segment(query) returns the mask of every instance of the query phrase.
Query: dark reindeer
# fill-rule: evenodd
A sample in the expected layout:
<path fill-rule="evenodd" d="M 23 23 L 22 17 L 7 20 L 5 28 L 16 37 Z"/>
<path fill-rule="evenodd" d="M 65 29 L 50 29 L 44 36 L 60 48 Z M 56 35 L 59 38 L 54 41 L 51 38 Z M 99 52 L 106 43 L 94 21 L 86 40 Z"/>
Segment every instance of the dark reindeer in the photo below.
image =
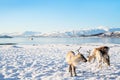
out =
<path fill-rule="evenodd" d="M 99 67 L 103 68 L 102 67 L 103 62 L 104 63 L 108 65 L 106 66 L 110 66 L 110 58 L 108 53 L 109 49 L 109 47 L 105 46 L 100 46 L 102 47 L 95 48 L 91 54 L 90 55 L 90 51 L 88 51 L 89 55 L 88 58 L 88 62 L 92 62 L 90 61 L 94 59 L 94 61 L 97 60 L 98 66 Z"/>

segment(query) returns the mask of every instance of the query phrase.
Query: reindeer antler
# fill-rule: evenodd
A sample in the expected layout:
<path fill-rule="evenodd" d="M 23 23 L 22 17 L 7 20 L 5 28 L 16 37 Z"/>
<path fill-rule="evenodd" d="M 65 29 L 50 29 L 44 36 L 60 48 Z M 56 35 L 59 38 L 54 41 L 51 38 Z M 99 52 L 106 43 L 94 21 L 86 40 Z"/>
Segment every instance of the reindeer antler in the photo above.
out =
<path fill-rule="evenodd" d="M 90 56 L 91 51 L 92 50 L 88 50 L 87 53 L 89 53 Z"/>
<path fill-rule="evenodd" d="M 79 49 L 77 49 L 77 50 L 79 54 L 79 50 L 83 47 L 79 47 Z"/>

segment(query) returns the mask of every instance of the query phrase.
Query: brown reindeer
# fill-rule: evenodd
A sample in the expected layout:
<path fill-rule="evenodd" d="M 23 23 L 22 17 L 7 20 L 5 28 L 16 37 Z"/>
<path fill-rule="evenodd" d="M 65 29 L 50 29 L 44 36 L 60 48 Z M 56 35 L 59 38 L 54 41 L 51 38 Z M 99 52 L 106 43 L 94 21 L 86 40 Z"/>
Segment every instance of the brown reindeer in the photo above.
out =
<path fill-rule="evenodd" d="M 102 69 L 102 64 L 104 63 L 108 65 L 106 66 L 110 66 L 110 58 L 108 54 L 109 49 L 110 48 L 106 46 L 102 46 L 94 49 L 92 54 L 91 55 L 89 50 L 88 53 L 89 53 L 88 60 L 89 62 L 94 59 L 95 62 L 95 58 L 96 59 L 98 63 L 98 67 L 101 67 Z"/>
<path fill-rule="evenodd" d="M 69 51 L 67 54 L 66 59 L 66 61 L 69 65 L 69 71 L 71 74 L 71 76 L 74 76 L 72 75 L 77 76 L 76 71 L 76 67 L 80 61 L 87 62 L 87 59 L 79 52 L 78 53 L 76 56 L 75 53 L 73 51 Z M 79 50 L 81 47 L 77 50 L 80 51 Z"/>

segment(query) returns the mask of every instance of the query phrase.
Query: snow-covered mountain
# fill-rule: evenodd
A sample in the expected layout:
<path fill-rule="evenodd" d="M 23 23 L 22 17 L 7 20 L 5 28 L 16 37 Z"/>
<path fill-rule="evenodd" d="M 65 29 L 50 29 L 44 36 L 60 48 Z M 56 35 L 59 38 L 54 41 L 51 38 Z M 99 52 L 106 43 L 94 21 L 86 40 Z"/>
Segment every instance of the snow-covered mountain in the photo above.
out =
<path fill-rule="evenodd" d="M 19 36 L 23 34 L 18 32 L 14 32 L 12 33 L 4 33 L 0 34 L 0 36 L 8 35 L 9 36 Z"/>
<path fill-rule="evenodd" d="M 0 36 L 6 35 L 16 37 L 20 37 L 33 36 L 37 36 L 41 34 L 41 32 L 30 31 L 26 31 L 22 33 L 17 32 L 11 33 L 4 33 L 0 34 Z"/>
<path fill-rule="evenodd" d="M 111 29 L 107 28 L 94 28 L 92 29 L 86 29 L 74 30 L 70 31 L 58 32 L 47 33 L 44 35 L 42 36 L 53 37 L 87 37 L 94 36 L 107 37 L 120 37 L 120 28 L 109 28 Z"/>
<path fill-rule="evenodd" d="M 26 31 L 21 34 L 24 36 L 38 36 L 42 33 L 40 32 L 36 32 L 30 31 Z"/>
<path fill-rule="evenodd" d="M 120 37 L 120 28 L 114 28 L 106 29 L 102 28 L 99 28 L 95 29 L 84 29 L 73 31 L 75 30 L 71 31 L 68 31 L 64 33 L 69 36 L 73 36 L 82 37 L 80 36 L 84 37 L 93 36 L 108 37 Z"/>
<path fill-rule="evenodd" d="M 120 28 L 105 28 L 99 27 L 99 28 L 85 29 L 74 30 L 61 32 L 60 31 L 48 33 L 44 33 L 32 31 L 26 31 L 22 33 L 14 32 L 16 33 L 6 33 L 0 34 L 1 35 L 3 36 L 4 35 L 16 37 L 14 36 L 20 36 L 24 37 L 28 36 L 39 37 L 84 37 L 93 36 L 108 37 L 120 37 Z"/>

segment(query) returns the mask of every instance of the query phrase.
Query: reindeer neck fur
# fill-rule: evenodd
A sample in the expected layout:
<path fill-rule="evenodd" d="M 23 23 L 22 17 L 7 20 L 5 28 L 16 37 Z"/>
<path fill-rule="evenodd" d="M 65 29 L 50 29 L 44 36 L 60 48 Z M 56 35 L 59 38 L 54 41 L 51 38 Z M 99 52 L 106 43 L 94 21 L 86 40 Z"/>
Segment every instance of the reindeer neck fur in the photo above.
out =
<path fill-rule="evenodd" d="M 92 55 L 91 53 L 88 59 L 89 63 L 92 59 L 96 59 L 95 58 L 99 60 L 100 59 L 102 55 L 100 51 L 96 48 L 95 48 L 92 53 Z"/>
<path fill-rule="evenodd" d="M 96 57 L 97 61 L 100 61 L 102 59 L 102 55 L 101 51 L 97 50 L 96 51 Z"/>
<path fill-rule="evenodd" d="M 78 54 L 74 56 L 74 60 L 78 62 L 79 62 L 81 57 L 80 54 Z"/>
<path fill-rule="evenodd" d="M 90 51 L 89 54 L 88 59 L 87 59 L 90 63 L 91 61 L 91 60 L 95 58 L 95 48 L 90 55 Z"/>
<path fill-rule="evenodd" d="M 87 61 L 83 55 L 79 53 L 76 55 L 75 54 L 73 51 L 69 51 L 67 54 L 66 59 L 67 63 L 70 65 L 78 66 L 76 65 L 81 61 L 86 62 Z"/>
<path fill-rule="evenodd" d="M 78 65 L 78 64 L 81 60 L 81 55 L 79 54 L 75 55 L 74 55 L 72 59 L 72 63 L 74 66 Z"/>
<path fill-rule="evenodd" d="M 75 66 L 80 62 L 80 54 L 74 55 L 76 54 L 72 51 L 69 51 L 66 57 L 66 59 L 67 63 Z"/>

